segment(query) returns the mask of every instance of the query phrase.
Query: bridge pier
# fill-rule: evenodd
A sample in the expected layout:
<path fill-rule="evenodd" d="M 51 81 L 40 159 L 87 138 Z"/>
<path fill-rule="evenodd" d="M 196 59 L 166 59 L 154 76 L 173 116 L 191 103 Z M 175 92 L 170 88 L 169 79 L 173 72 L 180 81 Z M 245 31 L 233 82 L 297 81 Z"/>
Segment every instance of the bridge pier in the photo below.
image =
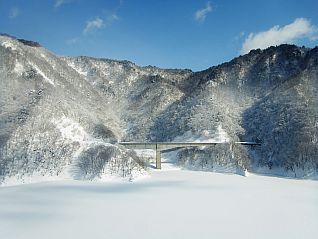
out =
<path fill-rule="evenodd" d="M 156 144 L 156 169 L 161 169 L 161 153 L 160 148 L 158 144 Z"/>

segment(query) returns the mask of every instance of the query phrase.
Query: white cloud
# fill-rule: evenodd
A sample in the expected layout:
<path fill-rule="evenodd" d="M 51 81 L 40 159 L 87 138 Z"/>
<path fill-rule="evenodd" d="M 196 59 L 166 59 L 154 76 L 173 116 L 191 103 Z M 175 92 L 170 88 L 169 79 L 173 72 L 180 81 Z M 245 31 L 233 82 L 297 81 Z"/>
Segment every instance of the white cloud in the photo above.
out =
<path fill-rule="evenodd" d="M 54 8 L 58 8 L 63 5 L 67 3 L 69 3 L 73 1 L 71 0 L 55 0 Z"/>
<path fill-rule="evenodd" d="M 243 43 L 241 50 L 241 54 L 247 54 L 250 50 L 259 48 L 264 49 L 271 46 L 286 43 L 293 43 L 300 39 L 305 39 L 314 40 L 317 36 L 318 32 L 317 27 L 311 24 L 310 21 L 304 18 L 298 18 L 290 24 L 281 27 L 278 25 L 275 26 L 266 31 L 255 33 L 250 33 Z"/>
<path fill-rule="evenodd" d="M 210 2 L 207 2 L 206 7 L 202 9 L 200 9 L 196 11 L 194 16 L 196 21 L 200 22 L 204 22 L 209 12 L 210 13 L 212 11 L 212 7 Z"/>
<path fill-rule="evenodd" d="M 54 6 L 56 8 L 57 8 L 64 4 L 64 0 L 56 0 Z"/>
<path fill-rule="evenodd" d="M 115 13 L 112 14 L 107 17 L 107 23 L 109 24 L 115 21 L 118 21 L 119 19 L 118 15 Z"/>
<path fill-rule="evenodd" d="M 244 37 L 245 36 L 245 32 L 243 31 L 242 31 L 234 37 L 234 40 L 237 41 Z"/>
<path fill-rule="evenodd" d="M 20 13 L 20 10 L 17 8 L 15 7 L 10 10 L 9 18 L 12 19 L 16 18 Z"/>
<path fill-rule="evenodd" d="M 104 27 L 105 26 L 104 22 L 101 18 L 97 17 L 93 20 L 89 21 L 87 21 L 85 29 L 83 31 L 84 34 L 86 34 L 96 29 L 99 29 Z"/>
<path fill-rule="evenodd" d="M 104 9 L 103 14 L 105 16 L 101 18 L 97 16 L 94 20 L 88 21 L 87 20 L 86 25 L 83 31 L 84 36 L 85 35 L 95 30 L 110 26 L 113 23 L 120 20 L 120 18 L 117 13 L 123 4 L 123 0 L 119 0 L 118 6 L 112 11 L 110 12 L 106 12 Z M 70 0 L 69 0 L 67 1 L 72 1 Z M 63 0 L 65 1 L 67 0 Z"/>

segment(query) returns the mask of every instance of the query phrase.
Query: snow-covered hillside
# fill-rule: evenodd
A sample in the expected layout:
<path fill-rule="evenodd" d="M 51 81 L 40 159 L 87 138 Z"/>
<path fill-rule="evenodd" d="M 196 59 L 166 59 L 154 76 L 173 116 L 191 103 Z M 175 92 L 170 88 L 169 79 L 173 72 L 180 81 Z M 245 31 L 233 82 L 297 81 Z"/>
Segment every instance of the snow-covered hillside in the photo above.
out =
<path fill-rule="evenodd" d="M 189 70 L 161 69 L 152 66 L 140 67 L 131 62 L 85 57 L 58 57 L 35 42 L 18 39 L 5 35 L 0 35 L 0 184 L 4 182 L 24 182 L 62 178 L 95 180 L 113 177 L 123 177 L 129 180 L 147 174 L 145 158 L 119 145 L 117 141 L 174 141 L 178 140 L 261 141 L 263 146 L 251 148 L 239 145 L 232 148 L 223 146 L 184 149 L 177 152 L 176 158 L 178 166 L 198 170 L 237 173 L 243 174 L 247 171 L 274 174 L 304 178 L 316 178 L 318 169 L 318 48 L 310 49 L 289 45 L 283 45 L 262 50 L 254 50 L 227 63 L 199 72 Z"/>
<path fill-rule="evenodd" d="M 0 183 L 27 182 L 67 178 L 82 179 L 97 179 L 111 177 L 123 177 L 129 180 L 140 174 L 145 174 L 144 165 L 134 153 L 116 144 L 122 133 L 119 120 L 107 98 L 100 95 L 89 82 L 63 60 L 38 45 L 28 44 L 6 36 L 0 36 L 0 166 Z"/>
<path fill-rule="evenodd" d="M 280 238 L 297 239 L 301 238 L 312 239 L 316 238 L 318 233 L 318 181 L 298 180 L 252 175 L 248 177 L 215 173 L 180 170 L 151 171 L 151 177 L 131 183 L 115 182 L 109 183 L 74 181 L 49 182 L 36 184 L 22 185 L 14 187 L 0 187 L 0 238 L 11 239 L 41 239 L 66 238 L 70 239 L 103 238 L 156 238 L 160 239 L 215 238 L 256 239 Z"/>

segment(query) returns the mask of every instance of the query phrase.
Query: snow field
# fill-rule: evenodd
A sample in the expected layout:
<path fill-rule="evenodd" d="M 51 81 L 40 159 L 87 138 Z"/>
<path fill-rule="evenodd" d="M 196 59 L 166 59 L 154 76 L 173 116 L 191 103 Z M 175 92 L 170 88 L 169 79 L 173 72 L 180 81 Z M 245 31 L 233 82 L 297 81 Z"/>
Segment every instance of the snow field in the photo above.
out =
<path fill-rule="evenodd" d="M 197 172 L 181 170 L 150 170 L 151 177 L 130 183 L 126 182 L 107 182 L 59 181 L 0 188 L 0 238 L 10 239 L 45 238 L 156 238 L 290 238 L 316 238 L 318 231 L 318 182 L 251 175 L 247 177 L 206 172 Z"/>

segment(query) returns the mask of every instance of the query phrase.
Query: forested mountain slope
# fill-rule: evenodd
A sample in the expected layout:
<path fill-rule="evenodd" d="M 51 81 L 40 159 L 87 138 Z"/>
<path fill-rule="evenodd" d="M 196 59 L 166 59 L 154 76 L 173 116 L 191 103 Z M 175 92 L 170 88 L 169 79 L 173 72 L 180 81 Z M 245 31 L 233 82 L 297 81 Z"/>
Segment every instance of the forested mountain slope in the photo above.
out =
<path fill-rule="evenodd" d="M 208 170 L 243 174 L 248 171 L 300 177 L 316 177 L 318 169 L 318 110 L 317 106 L 318 94 L 318 48 L 309 49 L 292 45 L 283 45 L 262 50 L 254 50 L 227 63 L 212 67 L 202 72 L 194 72 L 190 70 L 164 69 L 150 66 L 140 67 L 131 62 L 85 57 L 58 57 L 36 43 L 1 35 L 0 40 L 0 182 L 14 178 L 20 181 L 32 180 L 35 176 L 46 177 L 60 177 L 61 175 L 77 179 L 92 179 L 113 176 L 125 177 L 131 179 L 145 173 L 145 165 L 133 151 L 129 151 L 118 145 L 119 141 L 261 141 L 263 146 L 252 148 L 237 145 L 233 148 L 223 145 L 212 147 L 182 149 L 177 155 L 177 161 L 180 166 L 200 170 Z"/>

